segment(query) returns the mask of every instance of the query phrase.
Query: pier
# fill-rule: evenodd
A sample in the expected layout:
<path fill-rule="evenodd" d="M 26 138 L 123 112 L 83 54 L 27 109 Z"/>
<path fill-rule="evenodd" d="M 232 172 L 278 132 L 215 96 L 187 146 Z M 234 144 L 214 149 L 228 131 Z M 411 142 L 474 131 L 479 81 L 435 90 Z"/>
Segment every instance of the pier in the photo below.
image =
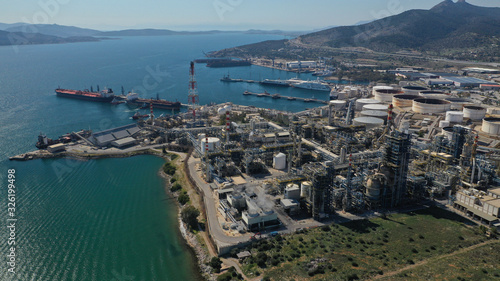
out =
<path fill-rule="evenodd" d="M 255 93 L 247 91 L 243 92 L 243 95 L 251 95 L 259 97 L 266 97 L 276 99 L 285 99 L 291 101 L 296 101 L 294 100 L 305 102 L 313 102 L 317 103 L 328 104 L 328 101 L 323 100 L 319 100 L 315 98 L 306 98 L 298 97 L 286 96 L 278 94 L 271 94 L 266 92 L 262 93 Z"/>

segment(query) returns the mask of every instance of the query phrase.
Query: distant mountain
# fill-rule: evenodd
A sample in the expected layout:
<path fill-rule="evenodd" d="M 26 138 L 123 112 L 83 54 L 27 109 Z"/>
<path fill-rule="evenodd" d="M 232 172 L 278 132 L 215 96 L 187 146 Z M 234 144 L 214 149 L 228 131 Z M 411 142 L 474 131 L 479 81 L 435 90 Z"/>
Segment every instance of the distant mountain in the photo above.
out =
<path fill-rule="evenodd" d="M 68 26 L 53 24 L 22 24 L 22 23 L 3 29 L 6 31 L 13 32 L 36 33 L 55 36 L 60 37 L 91 36 L 100 35 L 101 31 L 90 29 L 81 28 L 72 26 Z"/>
<path fill-rule="evenodd" d="M 4 30 L 8 28 L 22 25 L 26 25 L 26 23 L 22 23 L 20 22 L 18 23 L 7 24 L 5 23 L 0 23 L 0 30 Z"/>
<path fill-rule="evenodd" d="M 474 6 L 462 0 L 455 2 L 446 0 L 429 10 L 412 10 L 393 16 L 356 26 L 337 27 L 304 35 L 277 45 L 281 50 L 281 54 L 290 51 L 295 52 L 299 49 L 310 51 L 314 49 L 360 47 L 374 51 L 391 53 L 406 50 L 417 50 L 423 52 L 452 57 L 473 55 L 476 59 L 486 59 L 494 57 L 500 57 L 500 8 L 490 8 Z M 242 50 L 247 54 L 252 54 L 251 48 L 256 48 L 255 44 L 248 46 L 243 46 L 214 53 L 215 56 L 239 56 Z M 268 51 L 276 53 L 279 49 L 273 49 Z"/>
<path fill-rule="evenodd" d="M 83 36 L 76 36 L 64 38 L 55 36 L 36 33 L 10 32 L 0 30 L 0 45 L 21 45 L 44 44 L 71 43 L 78 42 L 90 42 L 99 41 L 99 39 L 93 37 Z"/>

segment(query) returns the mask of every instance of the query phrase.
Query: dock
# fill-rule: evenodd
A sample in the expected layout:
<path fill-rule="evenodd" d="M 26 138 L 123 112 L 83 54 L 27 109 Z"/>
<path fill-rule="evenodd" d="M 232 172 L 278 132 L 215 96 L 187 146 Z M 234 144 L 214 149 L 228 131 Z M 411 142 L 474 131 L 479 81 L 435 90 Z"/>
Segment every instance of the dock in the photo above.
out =
<path fill-rule="evenodd" d="M 259 97 L 266 97 L 276 99 L 285 99 L 291 101 L 313 102 L 317 103 L 328 104 L 328 101 L 323 100 L 319 100 L 315 98 L 306 98 L 298 97 L 286 96 L 278 94 L 271 94 L 266 92 L 262 93 L 255 93 L 247 91 L 246 91 L 242 93 L 244 94 L 242 95 L 251 95 Z"/>

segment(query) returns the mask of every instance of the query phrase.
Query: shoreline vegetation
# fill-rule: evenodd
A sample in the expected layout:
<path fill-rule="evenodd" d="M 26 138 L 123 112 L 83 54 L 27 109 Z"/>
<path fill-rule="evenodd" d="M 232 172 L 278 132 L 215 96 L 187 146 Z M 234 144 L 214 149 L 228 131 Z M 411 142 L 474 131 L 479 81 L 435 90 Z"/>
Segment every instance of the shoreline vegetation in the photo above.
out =
<path fill-rule="evenodd" d="M 162 167 L 159 175 L 165 179 L 165 192 L 171 197 L 176 199 L 176 204 L 178 219 L 180 233 L 185 242 L 196 261 L 196 268 L 200 275 L 199 278 L 205 280 L 216 280 L 216 276 L 212 274 L 212 269 L 208 264 L 211 258 L 217 256 L 212 243 L 206 230 L 206 216 L 204 210 L 202 199 L 187 175 L 187 160 L 191 157 L 192 151 L 184 153 L 169 151 L 164 151 L 167 153 L 162 153 L 164 159 L 169 159 Z M 195 211 L 194 216 L 196 220 L 194 224 L 197 225 L 197 229 L 192 226 L 184 220 L 184 212 Z"/>

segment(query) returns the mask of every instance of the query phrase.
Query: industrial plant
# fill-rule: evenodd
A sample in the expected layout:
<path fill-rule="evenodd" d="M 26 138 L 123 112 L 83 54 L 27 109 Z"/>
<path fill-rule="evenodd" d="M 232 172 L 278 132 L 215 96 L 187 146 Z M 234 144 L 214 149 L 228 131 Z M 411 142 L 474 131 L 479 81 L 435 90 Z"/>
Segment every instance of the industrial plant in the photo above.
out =
<path fill-rule="evenodd" d="M 194 66 L 191 62 L 189 74 L 189 103 L 187 112 L 155 118 L 152 106 L 149 119 L 140 119 L 138 123 L 100 132 L 83 131 L 66 136 L 68 142 L 54 142 L 41 135 L 39 139 L 41 151 L 17 157 L 25 160 L 35 157 L 50 157 L 61 153 L 69 155 L 100 153 L 104 150 L 109 154 L 154 148 L 166 148 L 170 150 L 192 150 L 193 155 L 188 162 L 190 176 L 212 206 L 213 212 L 207 214 L 211 234 L 220 252 L 227 252 L 227 248 L 248 241 L 258 234 L 274 231 L 287 233 L 306 227 L 334 221 L 339 217 L 347 218 L 365 213 L 378 214 L 400 210 L 434 200 L 440 200 L 461 214 L 491 227 L 499 227 L 500 189 L 500 108 L 482 103 L 482 95 L 477 93 L 464 97 L 462 92 L 447 89 L 439 90 L 428 88 L 422 83 L 405 82 L 401 85 L 344 86 L 332 85 L 332 91 L 326 105 L 295 113 L 226 103 L 217 105 L 199 105 Z"/>

